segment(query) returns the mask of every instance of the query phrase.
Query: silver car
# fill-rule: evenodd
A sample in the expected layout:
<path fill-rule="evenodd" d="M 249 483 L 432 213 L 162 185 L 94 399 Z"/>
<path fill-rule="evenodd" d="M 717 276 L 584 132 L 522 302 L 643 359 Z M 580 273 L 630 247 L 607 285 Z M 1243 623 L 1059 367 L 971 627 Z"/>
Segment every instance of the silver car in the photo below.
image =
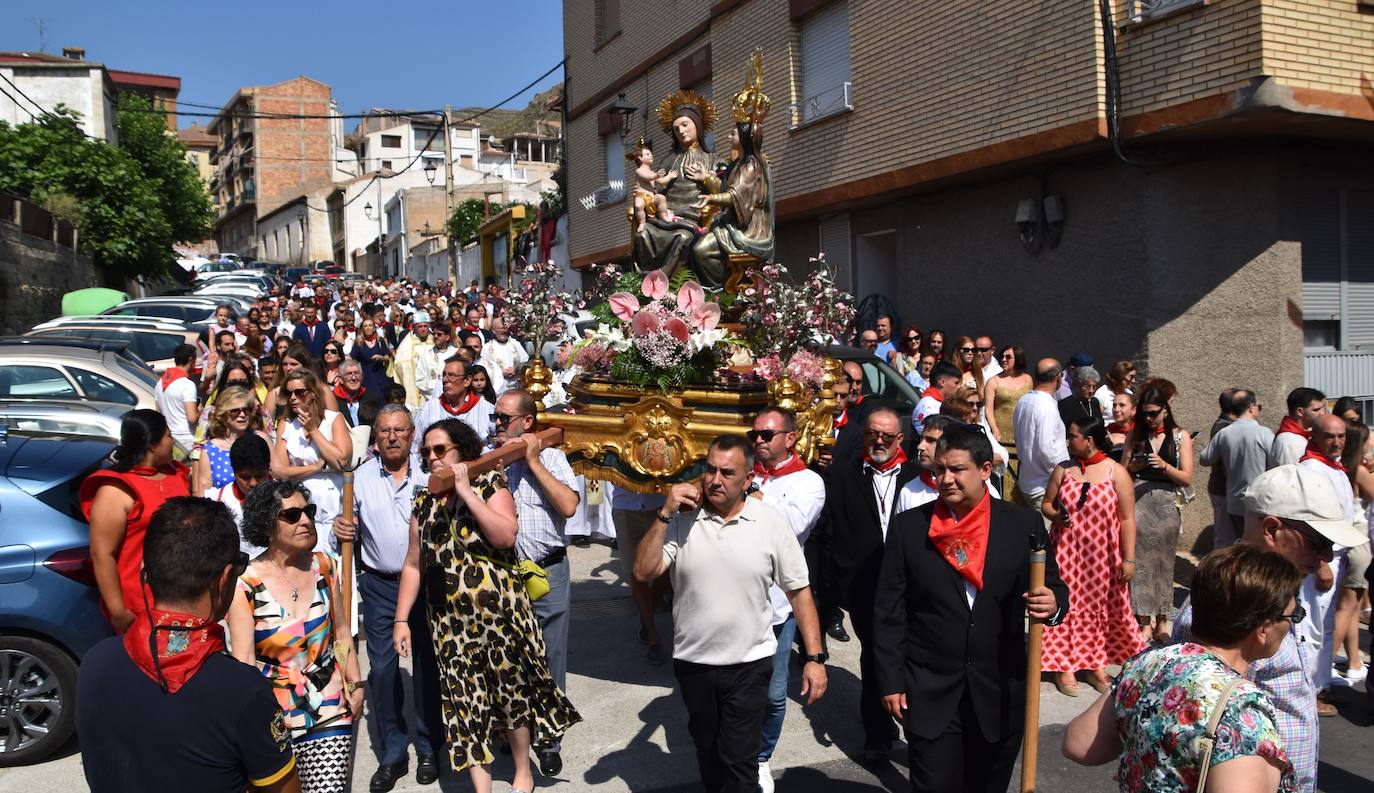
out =
<path fill-rule="evenodd" d="M 157 409 L 155 390 L 158 380 L 148 365 L 127 349 L 127 345 L 86 340 L 33 337 L 0 337 L 0 400 L 110 402 L 137 408 Z"/>
<path fill-rule="evenodd" d="M 4 425 L 13 431 L 83 436 L 119 441 L 123 416 L 131 410 L 130 405 L 95 401 L 51 403 L 21 399 L 17 400 L 0 400 L 0 425 Z"/>

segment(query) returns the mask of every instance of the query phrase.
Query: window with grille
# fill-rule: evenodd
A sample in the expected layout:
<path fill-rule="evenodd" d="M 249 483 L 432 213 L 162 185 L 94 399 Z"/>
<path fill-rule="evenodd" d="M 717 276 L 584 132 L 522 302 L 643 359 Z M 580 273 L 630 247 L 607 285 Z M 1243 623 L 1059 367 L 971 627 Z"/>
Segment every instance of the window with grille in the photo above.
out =
<path fill-rule="evenodd" d="M 852 109 L 852 93 L 848 2 L 834 2 L 799 19 L 800 57 L 800 71 L 799 101 L 792 106 L 791 126 L 795 127 Z"/>
<path fill-rule="evenodd" d="M 1374 189 L 1357 189 L 1326 185 L 1312 185 L 1302 192 L 1299 216 L 1302 252 L 1302 304 L 1305 348 L 1374 352 L 1374 227 L 1367 221 L 1374 216 Z"/>
<path fill-rule="evenodd" d="M 620 21 L 620 0 L 596 0 L 595 13 L 596 43 L 600 45 L 620 32 L 621 28 Z"/>

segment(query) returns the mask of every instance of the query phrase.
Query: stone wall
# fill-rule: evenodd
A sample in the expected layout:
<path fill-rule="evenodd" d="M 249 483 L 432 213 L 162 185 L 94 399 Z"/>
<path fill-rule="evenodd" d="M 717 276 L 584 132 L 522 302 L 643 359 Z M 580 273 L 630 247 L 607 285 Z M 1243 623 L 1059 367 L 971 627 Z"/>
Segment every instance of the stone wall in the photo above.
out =
<path fill-rule="evenodd" d="M 19 225 L 0 218 L 0 308 L 0 334 L 6 335 L 22 333 L 34 325 L 57 316 L 61 313 L 61 298 L 67 292 L 97 285 L 95 274 L 90 258 L 48 240 L 22 233 Z"/>

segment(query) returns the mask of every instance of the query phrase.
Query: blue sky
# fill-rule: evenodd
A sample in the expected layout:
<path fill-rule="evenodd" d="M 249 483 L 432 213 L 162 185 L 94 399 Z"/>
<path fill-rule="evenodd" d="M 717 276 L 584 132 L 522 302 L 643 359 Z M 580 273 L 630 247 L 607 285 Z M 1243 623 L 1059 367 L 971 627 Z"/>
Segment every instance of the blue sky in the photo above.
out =
<path fill-rule="evenodd" d="M 403 2 L 226 0 L 221 2 L 148 0 L 7 0 L 0 2 L 0 50 L 38 50 L 40 39 L 36 18 L 42 17 L 48 52 L 58 54 L 67 46 L 84 47 L 88 60 L 104 63 L 107 67 L 180 76 L 182 100 L 220 106 L 241 86 L 272 83 L 303 74 L 329 84 L 344 114 L 378 106 L 402 109 L 440 109 L 446 102 L 458 106 L 488 106 L 502 100 L 562 59 L 561 0 Z M 561 69 L 544 80 L 531 94 L 561 80 Z M 522 109 L 530 97 L 527 93 L 504 107 Z M 182 116 L 181 126 L 198 120 Z"/>

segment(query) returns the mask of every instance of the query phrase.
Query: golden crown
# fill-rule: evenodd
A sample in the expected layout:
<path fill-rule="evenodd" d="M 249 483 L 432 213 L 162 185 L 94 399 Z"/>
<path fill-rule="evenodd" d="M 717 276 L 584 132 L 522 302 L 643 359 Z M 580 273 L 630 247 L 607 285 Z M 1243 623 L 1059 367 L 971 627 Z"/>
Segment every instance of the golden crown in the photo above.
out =
<path fill-rule="evenodd" d="M 702 95 L 692 90 L 678 90 L 665 97 L 657 106 L 657 115 L 662 129 L 671 135 L 673 121 L 682 114 L 678 110 L 691 107 L 701 115 L 703 129 L 697 132 L 702 136 L 709 132 L 717 120 L 718 114 L 714 105 Z"/>
<path fill-rule="evenodd" d="M 762 71 L 761 50 L 755 50 L 751 59 L 752 74 L 747 77 L 744 89 L 735 95 L 732 105 L 733 117 L 736 123 L 761 123 L 771 109 L 771 100 L 762 91 Z"/>

